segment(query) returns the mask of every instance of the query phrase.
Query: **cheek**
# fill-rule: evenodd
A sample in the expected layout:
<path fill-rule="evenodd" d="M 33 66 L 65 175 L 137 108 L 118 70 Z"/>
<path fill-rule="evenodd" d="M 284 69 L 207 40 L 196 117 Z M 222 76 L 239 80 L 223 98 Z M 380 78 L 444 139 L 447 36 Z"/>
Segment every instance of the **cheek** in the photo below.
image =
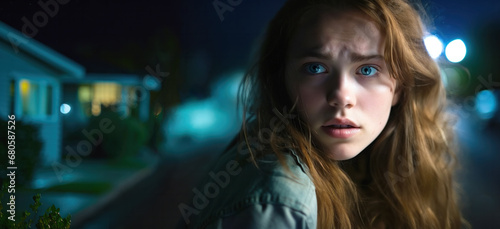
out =
<path fill-rule="evenodd" d="M 302 87 L 299 86 L 297 96 L 298 94 L 299 100 L 299 109 L 309 113 L 309 115 L 313 114 L 314 113 L 321 108 L 324 103 L 325 98 L 325 94 L 323 92 L 320 88 Z"/>
<path fill-rule="evenodd" d="M 323 94 L 320 88 L 303 87 L 299 87 L 298 90 L 298 95 L 301 99 L 302 101 L 306 103 L 310 102 L 314 102 L 312 103 L 319 101 L 319 99 L 317 98 L 324 97 L 324 92 Z"/>
<path fill-rule="evenodd" d="M 297 101 L 297 110 L 301 117 L 311 125 L 317 118 L 318 113 L 322 108 L 324 104 L 325 97 L 323 91 L 318 87 L 313 87 L 302 84 L 298 82 L 287 82 L 287 90 L 292 103 Z"/>
<path fill-rule="evenodd" d="M 300 110 L 309 110 L 313 108 L 321 101 L 321 97 L 324 97 L 324 94 L 321 93 L 322 91 L 318 85 L 311 85 L 307 83 L 302 82 L 298 77 L 292 75 L 288 75 L 286 79 L 286 85 L 288 94 L 290 99 L 293 104 L 298 97 L 298 103 L 297 105 Z"/>
<path fill-rule="evenodd" d="M 392 80 L 387 80 L 381 81 L 376 84 L 364 87 L 367 90 L 363 90 L 363 93 L 358 95 L 358 101 L 364 107 L 366 112 L 373 115 L 373 117 L 383 121 L 383 119 L 388 117 L 389 114 L 392 107 L 395 96 L 394 91 L 395 85 L 395 81 L 391 79 Z"/>
<path fill-rule="evenodd" d="M 392 100 L 393 96 L 391 91 L 386 90 L 385 92 L 376 93 L 372 93 L 367 95 L 364 95 L 362 101 L 358 101 L 363 108 L 365 115 L 369 120 L 371 122 L 380 129 L 384 128 L 386 124 L 391 110 L 392 104 Z"/>

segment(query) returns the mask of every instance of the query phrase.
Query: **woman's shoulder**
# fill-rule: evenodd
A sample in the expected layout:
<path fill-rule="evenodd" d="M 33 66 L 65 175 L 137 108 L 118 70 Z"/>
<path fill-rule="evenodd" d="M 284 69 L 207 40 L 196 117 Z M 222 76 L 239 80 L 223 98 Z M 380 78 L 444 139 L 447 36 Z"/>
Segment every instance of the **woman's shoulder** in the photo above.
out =
<path fill-rule="evenodd" d="M 241 189 L 239 193 L 256 194 L 265 193 L 282 194 L 291 197 L 303 197 L 304 192 L 315 192 L 313 183 L 309 176 L 307 167 L 293 151 L 281 152 L 281 161 L 275 153 L 269 153 L 261 155 L 254 159 L 248 154 L 241 154 L 237 147 L 233 147 L 224 154 L 219 161 L 224 163 L 227 171 L 232 171 L 234 175 L 234 184 L 230 185 L 228 190 Z"/>
<path fill-rule="evenodd" d="M 201 225 L 205 225 L 226 219 L 228 220 L 239 214 L 264 214 L 264 205 L 267 212 L 274 208 L 273 214 L 290 211 L 290 215 L 297 214 L 306 218 L 315 219 L 317 208 L 316 198 L 314 185 L 308 174 L 308 169 L 294 152 L 283 152 L 281 162 L 276 154 L 272 153 L 261 156 L 253 161 L 249 154 L 242 154 L 236 146 L 221 155 L 212 169 L 208 172 L 208 176 L 194 192 L 199 195 L 198 201 L 206 199 L 206 206 L 199 206 L 199 218 Z M 194 198 L 192 204 L 196 204 Z"/>
<path fill-rule="evenodd" d="M 292 150 L 281 154 L 281 161 L 276 154 L 272 153 L 266 154 L 255 159 L 255 163 L 250 159 L 243 163 L 241 175 L 240 179 L 241 185 L 235 184 L 235 186 L 242 187 L 249 191 L 246 193 L 250 196 L 258 196 L 262 200 L 254 200 L 258 202 L 284 204 L 295 209 L 302 209 L 304 204 L 312 201 L 306 197 L 315 198 L 315 190 L 314 185 L 308 173 L 308 169 L 306 165 L 302 163 L 298 156 Z"/>

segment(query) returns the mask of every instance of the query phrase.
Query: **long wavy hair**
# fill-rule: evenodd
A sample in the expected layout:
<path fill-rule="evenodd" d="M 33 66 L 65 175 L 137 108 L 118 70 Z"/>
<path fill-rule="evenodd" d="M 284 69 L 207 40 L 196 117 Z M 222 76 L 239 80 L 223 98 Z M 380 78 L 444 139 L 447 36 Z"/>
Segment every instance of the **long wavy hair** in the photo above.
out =
<path fill-rule="evenodd" d="M 446 98 L 438 66 L 428 54 L 423 43 L 424 29 L 418 5 L 401 0 L 288 0 L 270 23 L 263 39 L 256 63 L 246 75 L 240 87 L 240 98 L 245 114 L 241 135 L 254 159 L 266 149 L 257 148 L 249 140 L 252 133 L 262 137 L 258 130 L 270 128 L 266 141 L 267 152 L 275 153 L 279 158 L 283 158 L 283 152 L 293 149 L 309 168 L 310 175 L 315 185 L 318 204 L 318 228 L 458 228 L 467 223 L 462 219 L 457 203 L 455 191 L 456 187 L 452 177 L 457 164 L 449 118 L 445 112 Z M 285 88 L 285 71 L 287 51 L 301 19 L 304 14 L 316 7 L 329 7 L 341 10 L 357 10 L 369 16 L 385 36 L 384 56 L 391 75 L 397 82 L 397 87 L 401 90 L 398 104 L 393 107 L 387 124 L 381 134 L 358 156 L 348 161 L 336 161 L 328 158 L 314 138 L 309 127 L 296 113 L 297 100 L 290 99 Z M 285 123 L 285 128 L 277 129 L 271 120 L 277 116 L 295 116 Z M 283 114 L 283 110 L 288 110 L 289 114 Z"/>

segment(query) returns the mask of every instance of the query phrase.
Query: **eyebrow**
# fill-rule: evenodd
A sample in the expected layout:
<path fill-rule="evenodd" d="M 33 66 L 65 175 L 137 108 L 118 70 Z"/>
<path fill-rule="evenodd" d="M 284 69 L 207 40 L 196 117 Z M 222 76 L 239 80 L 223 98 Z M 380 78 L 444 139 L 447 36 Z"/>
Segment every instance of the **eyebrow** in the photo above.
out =
<path fill-rule="evenodd" d="M 351 62 L 361 62 L 369 60 L 379 60 L 383 61 L 385 60 L 383 55 L 378 54 L 370 55 L 363 55 L 355 53 L 352 53 L 350 57 L 351 57 Z"/>
<path fill-rule="evenodd" d="M 369 60 L 380 60 L 384 61 L 385 60 L 383 55 L 378 54 L 368 55 L 364 55 L 357 53 L 353 52 L 349 54 L 351 62 L 361 62 Z M 331 55 L 327 53 L 322 52 L 318 49 L 313 49 L 302 53 L 296 56 L 298 60 L 299 59 L 300 59 L 308 57 L 313 57 L 321 59 L 333 59 Z"/>

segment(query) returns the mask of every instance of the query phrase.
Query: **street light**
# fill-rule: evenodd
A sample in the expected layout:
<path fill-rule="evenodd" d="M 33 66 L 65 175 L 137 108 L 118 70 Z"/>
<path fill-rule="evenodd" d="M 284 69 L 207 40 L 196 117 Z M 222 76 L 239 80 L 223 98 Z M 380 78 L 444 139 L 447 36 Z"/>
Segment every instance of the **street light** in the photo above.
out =
<path fill-rule="evenodd" d="M 424 38 L 424 43 L 427 50 L 430 56 L 434 59 L 438 58 L 441 54 L 443 50 L 443 44 L 439 38 L 437 36 L 433 35 L 429 35 Z"/>
<path fill-rule="evenodd" d="M 446 57 L 450 62 L 457 63 L 463 60 L 466 55 L 466 46 L 464 42 L 460 39 L 456 39 L 452 41 L 446 46 L 445 53 Z"/>

